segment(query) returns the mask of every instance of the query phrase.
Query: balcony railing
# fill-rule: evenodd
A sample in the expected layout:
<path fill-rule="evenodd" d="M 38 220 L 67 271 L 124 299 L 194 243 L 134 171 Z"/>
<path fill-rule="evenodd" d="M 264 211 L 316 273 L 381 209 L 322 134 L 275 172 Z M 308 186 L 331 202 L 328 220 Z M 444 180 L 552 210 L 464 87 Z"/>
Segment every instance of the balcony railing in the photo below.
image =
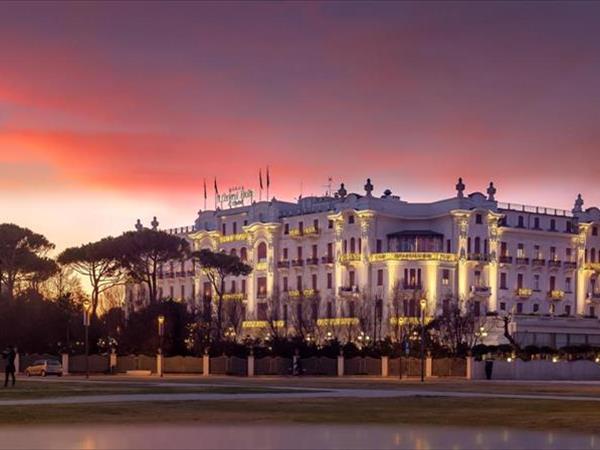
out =
<path fill-rule="evenodd" d="M 324 264 L 332 264 L 334 263 L 334 259 L 333 256 L 324 256 L 321 258 L 321 262 Z"/>
<path fill-rule="evenodd" d="M 491 293 L 491 288 L 488 286 L 478 285 L 474 285 L 476 286 L 471 286 L 471 289 L 472 293 L 480 295 L 490 295 Z"/>
<path fill-rule="evenodd" d="M 565 269 L 576 269 L 577 265 L 577 263 L 573 261 L 565 261 L 563 265 Z"/>
<path fill-rule="evenodd" d="M 223 294 L 223 300 L 226 301 L 239 301 L 244 300 L 248 297 L 246 293 L 243 293 L 239 292 L 241 293 L 229 293 Z"/>
<path fill-rule="evenodd" d="M 277 267 L 280 268 L 289 268 L 290 266 L 290 261 L 288 260 L 284 260 L 282 261 L 278 261 L 277 263 Z"/>
<path fill-rule="evenodd" d="M 516 289 L 516 295 L 520 298 L 528 298 L 532 296 L 533 292 L 534 291 L 530 288 L 521 288 L 523 287 Z"/>
<path fill-rule="evenodd" d="M 361 254 L 357 253 L 348 253 L 340 255 L 340 261 L 341 263 L 345 263 L 359 261 L 361 260 Z"/>
<path fill-rule="evenodd" d="M 573 214 L 565 210 L 560 209 L 525 205 L 513 203 L 508 203 L 498 202 L 498 208 L 500 209 L 518 211 L 549 215 L 568 217 L 572 217 Z"/>
<path fill-rule="evenodd" d="M 315 289 L 305 289 L 301 290 L 291 290 L 287 291 L 287 294 L 289 298 L 310 298 L 314 297 L 319 294 L 318 293 L 319 291 Z"/>
<path fill-rule="evenodd" d="M 422 284 L 417 282 L 404 282 L 402 285 L 404 290 L 418 290 L 422 289 Z"/>
<path fill-rule="evenodd" d="M 267 296 L 267 292 L 265 291 L 261 292 L 258 292 L 257 294 L 257 298 L 260 299 L 265 299 Z"/>
<path fill-rule="evenodd" d="M 374 253 L 369 256 L 369 260 L 372 262 L 387 261 L 431 261 L 454 262 L 457 260 L 457 255 L 453 253 L 427 252 L 387 252 L 383 253 Z"/>
<path fill-rule="evenodd" d="M 338 290 L 339 294 L 341 295 L 358 294 L 359 290 L 358 286 L 354 285 L 355 286 L 340 286 Z"/>
<path fill-rule="evenodd" d="M 488 255 L 481 253 L 469 253 L 468 255 L 468 259 L 472 261 L 488 261 Z"/>
<path fill-rule="evenodd" d="M 513 260 L 512 256 L 505 255 L 501 255 L 499 258 L 499 262 L 502 263 L 508 264 L 512 264 Z"/>
<path fill-rule="evenodd" d="M 548 298 L 551 300 L 563 300 L 565 296 L 565 292 L 561 290 L 556 290 L 556 289 L 548 292 Z"/>
<path fill-rule="evenodd" d="M 318 265 L 319 263 L 319 258 L 315 257 L 316 258 L 307 258 L 306 260 L 306 264 L 309 265 Z"/>
<path fill-rule="evenodd" d="M 516 257 L 516 264 L 521 265 L 528 265 L 530 260 L 526 257 Z"/>
<path fill-rule="evenodd" d="M 557 260 L 549 260 L 548 262 L 548 266 L 552 268 L 560 268 L 562 263 L 561 261 Z"/>
<path fill-rule="evenodd" d="M 299 267 L 304 265 L 304 260 L 302 259 L 294 259 L 293 261 L 292 259 L 291 265 L 294 267 Z"/>
<path fill-rule="evenodd" d="M 541 267 L 545 266 L 546 262 L 544 259 L 536 258 L 535 257 L 532 261 L 532 266 L 535 267 Z"/>
<path fill-rule="evenodd" d="M 290 237 L 297 238 L 303 237 L 306 236 L 319 236 L 320 232 L 319 228 L 312 226 L 308 226 L 310 227 L 305 227 L 302 229 L 296 228 L 298 229 L 291 229 L 289 233 Z"/>
<path fill-rule="evenodd" d="M 595 291 L 597 292 L 589 292 L 588 295 L 588 300 L 594 302 L 600 302 L 600 291 Z"/>

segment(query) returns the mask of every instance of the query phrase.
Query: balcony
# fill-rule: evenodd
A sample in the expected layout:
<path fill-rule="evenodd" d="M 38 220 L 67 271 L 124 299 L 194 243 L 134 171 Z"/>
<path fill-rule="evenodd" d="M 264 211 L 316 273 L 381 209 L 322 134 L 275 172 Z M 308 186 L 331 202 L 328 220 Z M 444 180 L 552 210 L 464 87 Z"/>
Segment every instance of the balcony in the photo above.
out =
<path fill-rule="evenodd" d="M 359 290 L 358 286 L 354 285 L 355 286 L 340 286 L 338 290 L 339 294 L 340 295 L 344 296 L 351 295 L 357 295 L 359 294 Z"/>
<path fill-rule="evenodd" d="M 556 290 L 556 289 L 548 292 L 548 299 L 551 300 L 563 300 L 565 296 L 565 292 L 561 290 Z"/>
<path fill-rule="evenodd" d="M 566 270 L 571 270 L 576 269 L 577 265 L 578 264 L 574 261 L 565 261 L 563 265 Z"/>
<path fill-rule="evenodd" d="M 521 287 L 516 290 L 516 296 L 523 299 L 526 299 L 531 297 L 533 293 L 533 290 L 530 288 L 525 288 Z"/>
<path fill-rule="evenodd" d="M 292 267 L 300 267 L 304 265 L 304 260 L 302 259 L 293 259 L 291 263 Z"/>
<path fill-rule="evenodd" d="M 187 273 L 188 276 L 195 276 L 196 273 L 195 270 L 188 270 Z"/>
<path fill-rule="evenodd" d="M 334 263 L 334 259 L 333 256 L 324 256 L 321 258 L 321 262 L 324 264 L 332 264 Z"/>
<path fill-rule="evenodd" d="M 404 282 L 402 285 L 404 290 L 421 290 L 422 288 L 422 284 L 417 282 Z"/>
<path fill-rule="evenodd" d="M 227 294 L 223 294 L 223 300 L 226 301 L 241 301 L 246 299 L 248 294 L 244 293 L 225 293 Z"/>
<path fill-rule="evenodd" d="M 306 260 L 306 264 L 309 265 L 318 265 L 319 263 L 319 259 L 316 257 L 312 258 L 307 258 Z"/>
<path fill-rule="evenodd" d="M 589 292 L 587 298 L 589 302 L 595 302 L 593 303 L 600 302 L 600 291 L 595 291 L 597 292 Z"/>
<path fill-rule="evenodd" d="M 291 290 L 287 291 L 287 296 L 290 298 L 312 298 L 318 295 L 319 291 L 315 289 L 304 289 L 302 290 Z"/>
<path fill-rule="evenodd" d="M 452 253 L 428 252 L 387 252 L 383 253 L 374 253 L 368 256 L 371 262 L 396 261 L 431 261 L 454 262 L 457 260 L 457 255 Z"/>
<path fill-rule="evenodd" d="M 526 257 L 517 257 L 516 260 L 516 264 L 519 265 L 529 265 L 530 259 Z"/>
<path fill-rule="evenodd" d="M 343 263 L 356 262 L 361 260 L 361 254 L 355 253 L 345 253 L 347 254 L 342 254 L 340 257 L 340 262 Z"/>
<path fill-rule="evenodd" d="M 512 264 L 513 260 L 514 259 L 510 256 L 506 255 L 501 255 L 499 258 L 499 262 L 505 264 Z"/>
<path fill-rule="evenodd" d="M 471 286 L 471 292 L 476 295 L 487 296 L 491 295 L 491 289 L 489 286 L 477 285 L 475 286 Z"/>
<path fill-rule="evenodd" d="M 318 237 L 320 233 L 320 232 L 319 228 L 312 226 L 308 226 L 310 227 L 305 227 L 301 229 L 297 228 L 298 229 L 291 229 L 289 233 L 289 236 L 293 238 L 299 238 L 307 236 L 310 237 Z"/>
<path fill-rule="evenodd" d="M 265 299 L 267 298 L 267 294 L 266 290 L 264 291 L 259 291 L 257 294 L 257 299 Z"/>
<path fill-rule="evenodd" d="M 549 260 L 548 262 L 548 266 L 551 268 L 560 268 L 562 263 L 560 260 Z"/>
<path fill-rule="evenodd" d="M 282 261 L 278 261 L 277 263 L 277 267 L 280 268 L 289 268 L 290 266 L 290 261 L 288 260 L 284 260 Z"/>
<path fill-rule="evenodd" d="M 478 261 L 483 262 L 488 261 L 488 255 L 481 253 L 469 253 L 468 256 L 468 260 L 474 261 Z"/>
<path fill-rule="evenodd" d="M 545 266 L 546 261 L 543 259 L 538 258 L 534 258 L 532 261 L 532 266 L 535 267 L 541 267 Z"/>

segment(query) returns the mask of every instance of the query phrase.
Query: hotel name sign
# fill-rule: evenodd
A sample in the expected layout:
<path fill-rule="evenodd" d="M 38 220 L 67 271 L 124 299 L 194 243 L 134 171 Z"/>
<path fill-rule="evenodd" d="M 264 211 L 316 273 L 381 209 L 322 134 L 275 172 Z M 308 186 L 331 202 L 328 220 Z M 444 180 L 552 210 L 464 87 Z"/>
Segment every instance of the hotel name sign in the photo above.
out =
<path fill-rule="evenodd" d="M 242 186 L 236 186 L 228 189 L 227 193 L 218 194 L 217 201 L 222 209 L 226 207 L 231 208 L 242 206 L 246 203 L 246 200 L 248 200 L 248 205 L 252 203 L 254 196 L 254 190 L 246 189 Z"/>

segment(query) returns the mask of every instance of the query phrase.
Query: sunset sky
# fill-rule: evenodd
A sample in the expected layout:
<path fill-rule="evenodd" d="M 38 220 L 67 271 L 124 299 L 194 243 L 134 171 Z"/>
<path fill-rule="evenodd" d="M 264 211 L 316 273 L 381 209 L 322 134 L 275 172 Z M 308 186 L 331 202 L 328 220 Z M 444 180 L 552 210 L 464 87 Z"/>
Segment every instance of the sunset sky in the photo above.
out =
<path fill-rule="evenodd" d="M 164 227 L 191 225 L 203 203 L 202 184 L 206 177 L 212 205 L 212 180 L 216 174 L 221 190 L 236 184 L 256 189 L 258 169 L 271 166 L 271 195 L 284 199 L 323 192 L 328 176 L 357 192 L 370 176 L 378 194 L 388 187 L 407 201 L 430 201 L 452 196 L 458 175 L 464 177 L 468 191 L 484 190 L 491 179 L 497 184 L 499 200 L 571 209 L 576 195 L 581 191 L 588 207 L 600 202 L 600 3 L 586 2 L 345 3 L 220 3 L 133 2 L 9 3 L 0 3 L 0 222 L 14 222 L 41 232 L 61 248 L 131 229 L 138 217 L 148 224 L 154 214 Z"/>

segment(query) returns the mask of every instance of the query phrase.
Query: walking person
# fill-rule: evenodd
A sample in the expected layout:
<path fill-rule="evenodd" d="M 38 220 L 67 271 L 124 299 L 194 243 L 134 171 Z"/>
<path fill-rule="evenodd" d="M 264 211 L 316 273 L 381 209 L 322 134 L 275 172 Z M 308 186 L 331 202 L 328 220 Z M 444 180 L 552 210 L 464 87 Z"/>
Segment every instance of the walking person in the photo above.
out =
<path fill-rule="evenodd" d="M 12 378 L 12 386 L 15 386 L 15 365 L 16 353 L 14 347 L 9 345 L 6 350 L 1 354 L 6 361 L 5 374 L 5 380 L 4 385 L 5 389 L 8 386 L 9 376 Z"/>

